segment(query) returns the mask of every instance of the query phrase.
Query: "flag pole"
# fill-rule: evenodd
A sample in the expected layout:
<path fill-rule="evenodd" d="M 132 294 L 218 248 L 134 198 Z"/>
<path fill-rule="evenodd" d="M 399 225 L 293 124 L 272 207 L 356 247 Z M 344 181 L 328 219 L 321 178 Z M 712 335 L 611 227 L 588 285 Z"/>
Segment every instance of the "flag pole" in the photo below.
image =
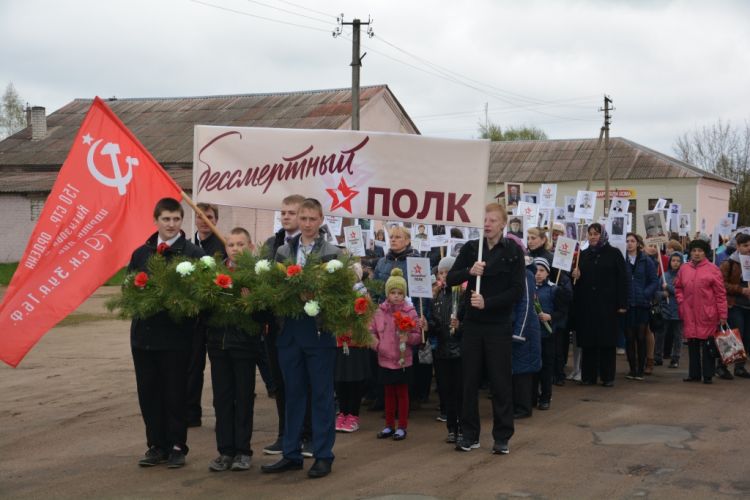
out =
<path fill-rule="evenodd" d="M 661 249 L 659 245 L 657 245 L 657 253 L 659 268 L 661 272 L 662 281 L 666 286 L 666 278 L 664 273 L 664 269 L 661 254 Z M 667 296 L 666 299 L 667 304 L 669 304 L 669 296 Z"/>
<path fill-rule="evenodd" d="M 221 241 L 222 245 L 226 246 L 226 241 L 223 235 L 219 231 L 217 227 L 207 218 L 205 214 L 193 201 L 184 191 L 181 191 L 181 195 L 183 199 L 195 212 L 209 227 L 213 233 Z"/>
<path fill-rule="evenodd" d="M 480 233 L 478 253 L 478 262 L 482 262 L 483 254 L 484 230 L 484 226 L 483 224 L 481 230 L 480 228 Z M 481 294 L 480 289 L 481 285 L 481 281 L 482 275 L 477 276 L 476 283 L 476 290 L 475 290 L 477 294 Z"/>

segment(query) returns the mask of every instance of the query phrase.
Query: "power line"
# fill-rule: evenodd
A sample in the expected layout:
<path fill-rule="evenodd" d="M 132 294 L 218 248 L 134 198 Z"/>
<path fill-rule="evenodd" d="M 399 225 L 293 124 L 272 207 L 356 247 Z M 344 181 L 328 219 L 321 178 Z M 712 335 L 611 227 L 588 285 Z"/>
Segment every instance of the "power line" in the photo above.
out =
<path fill-rule="evenodd" d="M 330 14 L 306 7 L 306 6 L 301 5 L 285 0 L 276 0 L 276 1 L 296 7 L 305 10 L 335 19 L 337 17 L 335 16 Z"/>
<path fill-rule="evenodd" d="M 245 16 L 263 20 L 280 24 L 288 25 L 310 30 L 328 33 L 331 31 L 329 30 L 315 27 L 286 21 L 253 14 L 238 10 L 205 2 L 201 0 L 190 0 L 191 2 L 203 5 L 209 7 Z"/>
<path fill-rule="evenodd" d="M 330 21 L 326 19 L 322 19 L 318 17 L 315 17 L 285 9 L 275 6 L 256 0 L 245 0 L 248 2 L 260 5 L 268 8 L 273 9 L 290 14 L 301 17 L 316 21 L 330 26 Z"/>

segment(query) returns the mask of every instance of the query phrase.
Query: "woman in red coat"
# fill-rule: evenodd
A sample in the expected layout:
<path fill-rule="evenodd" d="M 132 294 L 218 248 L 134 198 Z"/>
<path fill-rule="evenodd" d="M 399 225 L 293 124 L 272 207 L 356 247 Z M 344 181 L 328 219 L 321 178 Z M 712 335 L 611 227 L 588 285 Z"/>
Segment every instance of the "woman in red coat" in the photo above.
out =
<path fill-rule="evenodd" d="M 702 240 L 693 240 L 689 245 L 690 262 L 681 266 L 674 283 L 675 293 L 678 304 L 680 318 L 683 320 L 684 336 L 687 340 L 689 352 L 689 376 L 683 380 L 689 382 L 701 381 L 701 374 L 705 384 L 711 384 L 714 370 L 714 362 L 709 348 L 719 324 L 726 326 L 728 313 L 727 308 L 726 292 L 720 270 L 705 257 L 710 251 L 709 244 Z"/>

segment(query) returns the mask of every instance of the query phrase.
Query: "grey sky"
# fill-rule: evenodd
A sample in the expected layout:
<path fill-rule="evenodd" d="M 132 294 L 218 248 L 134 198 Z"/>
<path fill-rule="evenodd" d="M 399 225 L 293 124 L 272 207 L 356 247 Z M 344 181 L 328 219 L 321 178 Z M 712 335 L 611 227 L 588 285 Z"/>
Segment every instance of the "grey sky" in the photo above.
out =
<path fill-rule="evenodd" d="M 153 97 L 268 92 L 345 87 L 350 86 L 351 27 L 344 27 L 344 37 L 332 38 L 337 16 L 373 18 L 374 39 L 363 38 L 362 84 L 388 84 L 424 135 L 474 138 L 488 102 L 490 120 L 503 126 L 525 124 L 541 127 L 552 138 L 598 137 L 603 92 L 614 99 L 612 133 L 669 154 L 676 135 L 720 118 L 738 123 L 750 118 L 750 106 L 745 99 L 750 88 L 750 2 L 712 1 L 409 1 L 199 0 L 115 0 L 111 1 L 43 0 L 0 0 L 0 87 L 12 81 L 24 100 L 52 111 L 77 97 Z M 303 25 L 311 29 L 258 19 L 252 15 Z"/>

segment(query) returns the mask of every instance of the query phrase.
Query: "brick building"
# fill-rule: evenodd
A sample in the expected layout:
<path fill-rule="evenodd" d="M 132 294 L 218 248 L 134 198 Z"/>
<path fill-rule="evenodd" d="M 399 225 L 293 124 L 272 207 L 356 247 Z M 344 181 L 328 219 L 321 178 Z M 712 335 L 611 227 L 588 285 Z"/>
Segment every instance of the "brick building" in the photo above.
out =
<path fill-rule="evenodd" d="M 346 130 L 351 128 L 351 89 L 334 89 L 316 91 L 176 98 L 144 98 L 110 99 L 106 103 L 187 193 L 192 192 L 193 129 L 195 124 L 212 125 Z M 28 109 L 26 128 L 0 142 L 0 209 L 4 215 L 0 220 L 0 234 L 4 235 L 0 244 L 0 262 L 12 262 L 20 259 L 36 221 L 83 119 L 91 104 L 90 99 L 76 99 L 48 116 L 42 106 Z M 364 130 L 419 134 L 418 130 L 394 95 L 386 85 L 362 87 L 360 94 L 360 128 Z M 254 239 L 260 240 L 272 234 L 273 212 L 235 207 L 221 207 L 218 227 L 224 232 L 239 224 L 249 229 Z M 192 217 L 187 217 L 186 232 L 193 234 Z M 186 206 L 186 214 L 193 213 Z"/>

